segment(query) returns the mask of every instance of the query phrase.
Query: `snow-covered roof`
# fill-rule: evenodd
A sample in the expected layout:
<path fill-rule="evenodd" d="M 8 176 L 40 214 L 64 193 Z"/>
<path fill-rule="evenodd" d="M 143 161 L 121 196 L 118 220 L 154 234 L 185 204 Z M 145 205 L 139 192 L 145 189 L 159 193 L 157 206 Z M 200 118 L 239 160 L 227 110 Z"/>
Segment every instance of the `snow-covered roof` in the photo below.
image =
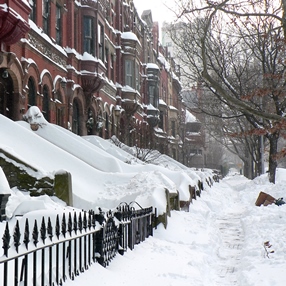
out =
<path fill-rule="evenodd" d="M 185 118 L 185 123 L 192 122 L 198 122 L 197 118 L 191 113 L 187 110 L 186 111 L 186 118 L 185 116 L 186 120 Z"/>
<path fill-rule="evenodd" d="M 151 103 L 147 105 L 147 110 L 157 110 L 157 108 L 155 108 Z"/>
<path fill-rule="evenodd" d="M 149 69 L 155 69 L 159 70 L 159 68 L 157 64 L 153 63 L 147 63 L 146 68 Z"/>
<path fill-rule="evenodd" d="M 125 92 L 136 92 L 136 90 L 128 85 L 126 85 L 122 87 L 122 91 Z"/>
<path fill-rule="evenodd" d="M 172 110 L 176 111 L 179 110 L 175 107 L 171 105 L 169 105 L 169 109 Z"/>
<path fill-rule="evenodd" d="M 121 34 L 121 38 L 124 39 L 135 41 L 138 41 L 136 42 L 140 43 L 136 35 L 137 34 L 132 33 L 134 32 L 129 31 L 128 32 L 124 32 Z"/>
<path fill-rule="evenodd" d="M 167 106 L 166 102 L 162 99 L 159 99 L 159 104 L 162 105 Z"/>
<path fill-rule="evenodd" d="M 169 71 L 171 66 L 170 65 L 166 58 L 164 57 L 162 53 L 159 53 L 158 60 L 165 68 L 168 72 Z"/>

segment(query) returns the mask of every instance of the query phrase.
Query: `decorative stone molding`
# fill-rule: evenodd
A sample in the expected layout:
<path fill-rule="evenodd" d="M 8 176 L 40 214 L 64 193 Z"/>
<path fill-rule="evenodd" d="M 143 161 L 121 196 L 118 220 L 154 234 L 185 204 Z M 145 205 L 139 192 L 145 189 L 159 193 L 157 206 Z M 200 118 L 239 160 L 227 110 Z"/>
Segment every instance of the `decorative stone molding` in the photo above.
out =
<path fill-rule="evenodd" d="M 67 63 L 66 59 L 62 54 L 58 54 L 53 51 L 53 46 L 49 46 L 46 41 L 44 42 L 39 41 L 39 38 L 29 33 L 28 38 L 29 41 L 32 46 L 47 57 L 53 61 L 61 66 L 66 67 Z"/>
<path fill-rule="evenodd" d="M 24 4 L 24 1 L 14 0 L 16 1 L 9 1 L 9 3 L 4 3 L 0 5 L 0 17 L 1 21 L 0 30 L 0 41 L 7 45 L 11 45 L 17 42 L 24 37 L 27 32 L 29 31 L 30 27 L 28 23 L 28 19 L 31 9 L 29 5 Z"/>

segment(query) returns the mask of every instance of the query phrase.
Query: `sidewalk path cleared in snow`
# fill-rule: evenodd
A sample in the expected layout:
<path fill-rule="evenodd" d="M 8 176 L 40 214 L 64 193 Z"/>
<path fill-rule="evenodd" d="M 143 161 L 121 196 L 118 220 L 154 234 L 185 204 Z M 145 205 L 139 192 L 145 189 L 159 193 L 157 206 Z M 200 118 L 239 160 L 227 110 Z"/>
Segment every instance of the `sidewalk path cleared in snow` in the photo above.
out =
<path fill-rule="evenodd" d="M 216 224 L 221 234 L 221 243 L 217 251 L 219 252 L 217 254 L 220 259 L 217 267 L 219 272 L 217 277 L 218 277 L 216 282 L 218 286 L 224 285 L 227 286 L 232 286 L 239 285 L 238 282 L 237 271 L 239 270 L 240 266 L 241 251 L 243 243 L 243 234 L 241 220 L 243 213 L 239 211 L 237 212 L 226 212 L 223 217 L 221 217 L 216 220 Z"/>
<path fill-rule="evenodd" d="M 213 264 L 213 285 L 222 286 L 233 286 L 240 285 L 239 281 L 239 275 L 241 260 L 241 251 L 243 246 L 244 236 L 241 220 L 245 214 L 245 209 L 240 199 L 239 193 L 240 185 L 236 180 L 234 181 L 230 179 L 229 181 L 225 181 L 220 185 L 221 191 L 216 192 L 220 194 L 222 204 L 219 213 L 214 213 L 213 222 L 214 222 L 213 226 L 217 231 L 219 242 L 216 248 L 216 253 L 218 260 L 214 259 L 215 266 Z M 243 179 L 243 185 L 245 182 Z"/>

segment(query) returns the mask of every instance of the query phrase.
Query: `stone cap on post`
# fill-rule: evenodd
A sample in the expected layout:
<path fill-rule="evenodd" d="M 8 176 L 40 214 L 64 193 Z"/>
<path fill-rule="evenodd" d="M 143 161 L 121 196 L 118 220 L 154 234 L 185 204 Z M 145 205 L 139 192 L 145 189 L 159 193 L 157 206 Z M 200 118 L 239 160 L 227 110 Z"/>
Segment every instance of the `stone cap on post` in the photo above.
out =
<path fill-rule="evenodd" d="M 56 172 L 54 182 L 54 190 L 57 197 L 66 202 L 68 206 L 73 206 L 73 202 L 72 185 L 72 178 L 70 173 L 64 170 L 60 170 Z"/>

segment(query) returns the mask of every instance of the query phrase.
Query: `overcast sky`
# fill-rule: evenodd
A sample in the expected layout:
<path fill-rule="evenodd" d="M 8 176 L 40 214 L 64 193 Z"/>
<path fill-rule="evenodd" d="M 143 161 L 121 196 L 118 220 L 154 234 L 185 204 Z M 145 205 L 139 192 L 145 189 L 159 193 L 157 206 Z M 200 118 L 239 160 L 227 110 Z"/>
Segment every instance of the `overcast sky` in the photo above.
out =
<path fill-rule="evenodd" d="M 153 21 L 158 21 L 161 29 L 163 21 L 172 21 L 173 17 L 173 13 L 166 7 L 170 7 L 175 4 L 173 0 L 133 0 L 134 3 L 136 8 L 139 13 L 140 16 L 144 10 L 152 9 L 152 15 Z"/>

